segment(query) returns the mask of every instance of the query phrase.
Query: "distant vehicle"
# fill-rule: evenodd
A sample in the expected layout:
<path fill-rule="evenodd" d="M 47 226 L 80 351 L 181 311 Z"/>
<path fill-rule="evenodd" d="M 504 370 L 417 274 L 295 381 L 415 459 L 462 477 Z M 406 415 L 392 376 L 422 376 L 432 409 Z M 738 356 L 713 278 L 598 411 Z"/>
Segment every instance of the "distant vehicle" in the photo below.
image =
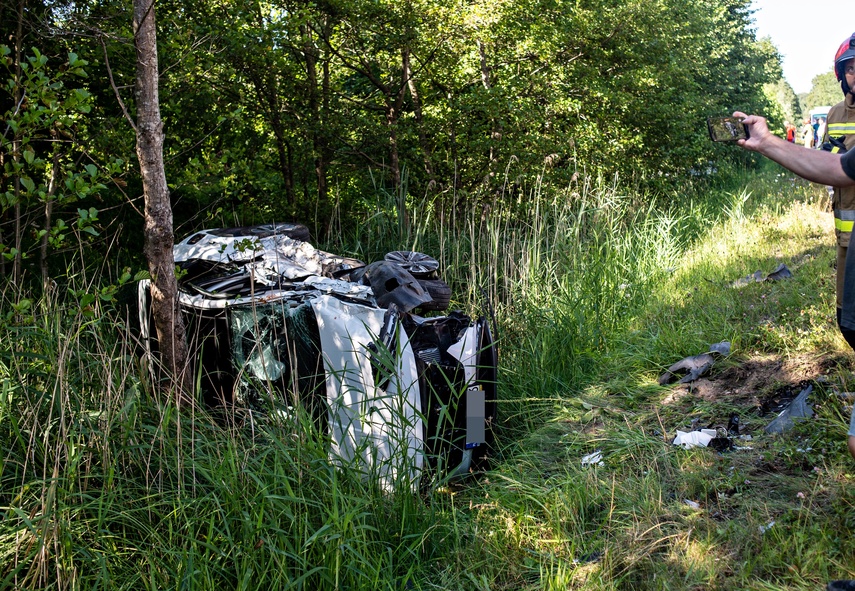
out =
<path fill-rule="evenodd" d="M 174 258 L 179 269 L 179 305 L 185 320 L 193 370 L 208 408 L 272 408 L 288 415 L 298 405 L 306 409 L 329 439 L 331 462 L 356 463 L 388 489 L 402 475 L 412 484 L 436 476 L 457 476 L 486 467 L 496 418 L 497 355 L 487 314 L 474 319 L 458 311 L 437 315 L 448 308 L 451 289 L 438 275 L 439 262 L 425 254 L 398 250 L 371 264 L 321 251 L 310 244 L 306 226 L 282 223 L 197 231 L 174 246 Z M 150 282 L 142 281 L 139 286 L 141 336 L 149 357 L 159 346 L 150 313 Z"/>
<path fill-rule="evenodd" d="M 809 112 L 809 116 L 812 122 L 813 121 L 821 119 L 827 119 L 827 115 L 831 108 L 831 106 L 818 106 L 813 109 Z"/>

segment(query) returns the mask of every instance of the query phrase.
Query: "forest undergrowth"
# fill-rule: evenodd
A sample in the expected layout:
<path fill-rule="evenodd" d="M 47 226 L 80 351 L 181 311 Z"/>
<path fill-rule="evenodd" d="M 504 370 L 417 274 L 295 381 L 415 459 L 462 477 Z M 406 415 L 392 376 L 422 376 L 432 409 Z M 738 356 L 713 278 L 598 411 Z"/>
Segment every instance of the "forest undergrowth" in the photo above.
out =
<path fill-rule="evenodd" d="M 498 447 L 491 471 L 461 480 L 386 492 L 353 470 L 333 467 L 327 459 L 326 438 L 301 411 L 263 414 L 233 408 L 226 421 L 171 405 L 154 389 L 142 364 L 131 317 L 108 301 L 90 301 L 86 308 L 59 294 L 33 302 L 6 290 L 0 321 L 0 589 L 456 589 L 466 590 L 649 589 L 821 589 L 829 579 L 855 579 L 853 462 L 844 448 L 853 388 L 852 355 L 834 327 L 834 237 L 827 191 L 771 169 L 722 188 L 688 189 L 679 200 L 626 193 L 616 182 L 574 186 L 488 203 L 451 216 L 429 200 L 415 204 L 411 231 L 404 235 L 393 216 L 374 215 L 355 234 L 333 237 L 337 250 L 371 260 L 385 250 L 412 249 L 436 255 L 462 309 L 475 312 L 491 302 L 499 322 L 500 372 Z M 694 383 L 659 386 L 658 377 L 671 364 L 725 340 L 732 350 Z M 676 430 L 723 425 L 738 416 L 741 436 L 729 450 L 672 446 Z M 780 436 L 765 434 L 776 404 L 810 384 L 814 416 Z M 793 276 L 779 281 L 738 281 L 759 271 L 764 277 L 784 263 Z M 596 452 L 602 460 L 583 466 L 582 458 Z"/>

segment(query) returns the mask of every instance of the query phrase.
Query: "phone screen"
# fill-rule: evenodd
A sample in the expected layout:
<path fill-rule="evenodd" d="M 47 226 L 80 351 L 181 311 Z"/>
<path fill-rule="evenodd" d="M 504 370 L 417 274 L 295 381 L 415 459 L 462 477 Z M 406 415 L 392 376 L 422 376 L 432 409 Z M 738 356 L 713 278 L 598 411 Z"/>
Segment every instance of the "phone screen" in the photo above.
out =
<path fill-rule="evenodd" d="M 707 122 L 710 136 L 713 141 L 719 142 L 736 141 L 740 139 L 746 139 L 749 137 L 747 127 L 742 123 L 741 119 L 734 117 L 719 117 L 715 118 L 708 118 Z"/>

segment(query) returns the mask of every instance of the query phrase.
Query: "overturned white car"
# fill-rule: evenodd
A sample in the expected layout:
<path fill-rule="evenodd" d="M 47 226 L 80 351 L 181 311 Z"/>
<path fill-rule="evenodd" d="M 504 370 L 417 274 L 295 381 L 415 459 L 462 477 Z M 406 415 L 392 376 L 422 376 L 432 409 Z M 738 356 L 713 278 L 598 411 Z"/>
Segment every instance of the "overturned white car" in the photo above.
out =
<path fill-rule="evenodd" d="M 253 405 L 270 400 L 285 406 L 303 405 L 330 437 L 333 461 L 356 463 L 388 488 L 397 480 L 415 483 L 427 476 L 456 476 L 484 466 L 491 446 L 496 415 L 497 354 L 487 316 L 474 319 L 457 311 L 438 316 L 449 304 L 450 288 L 437 276 L 438 262 L 423 254 L 405 251 L 390 252 L 383 260 L 369 264 L 317 250 L 309 242 L 306 227 L 295 224 L 269 224 L 260 226 L 206 230 L 192 234 L 174 247 L 175 262 L 181 269 L 179 301 L 187 326 L 192 360 L 207 406 Z M 142 281 L 139 288 L 141 333 L 149 350 L 157 347 L 149 311 L 149 283 Z"/>

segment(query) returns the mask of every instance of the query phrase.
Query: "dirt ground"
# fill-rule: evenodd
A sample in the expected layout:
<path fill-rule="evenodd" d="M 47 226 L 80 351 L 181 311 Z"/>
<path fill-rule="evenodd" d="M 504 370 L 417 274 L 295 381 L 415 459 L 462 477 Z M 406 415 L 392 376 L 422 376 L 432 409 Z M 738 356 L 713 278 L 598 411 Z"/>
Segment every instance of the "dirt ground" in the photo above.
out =
<path fill-rule="evenodd" d="M 717 373 L 714 365 L 710 376 L 704 376 L 689 384 L 679 384 L 674 386 L 674 390 L 663 400 L 663 404 L 675 404 L 688 395 L 711 402 L 729 402 L 738 406 L 752 406 L 769 411 L 769 397 L 776 397 L 784 400 L 787 396 L 783 390 L 795 390 L 790 399 L 799 393 L 804 386 L 811 382 L 823 382 L 827 380 L 827 373 L 838 366 L 844 360 L 827 356 L 817 357 L 803 356 L 785 359 L 773 355 L 752 358 L 739 365 L 731 366 Z"/>
<path fill-rule="evenodd" d="M 811 385 L 838 390 L 840 368 L 849 366 L 848 358 L 833 355 L 811 356 L 806 355 L 784 358 L 774 355 L 754 357 L 737 364 L 722 360 L 716 363 L 708 374 L 688 384 L 675 384 L 662 401 L 663 406 L 679 413 L 684 412 L 703 422 L 699 427 L 706 427 L 710 424 L 725 425 L 733 414 L 739 415 L 742 427 L 740 434 L 762 434 L 763 428 L 785 409 L 800 392 Z M 718 412 L 706 417 L 699 405 L 714 405 Z M 675 427 L 685 430 L 690 426 L 687 422 Z M 725 408 L 728 415 L 720 415 Z"/>

